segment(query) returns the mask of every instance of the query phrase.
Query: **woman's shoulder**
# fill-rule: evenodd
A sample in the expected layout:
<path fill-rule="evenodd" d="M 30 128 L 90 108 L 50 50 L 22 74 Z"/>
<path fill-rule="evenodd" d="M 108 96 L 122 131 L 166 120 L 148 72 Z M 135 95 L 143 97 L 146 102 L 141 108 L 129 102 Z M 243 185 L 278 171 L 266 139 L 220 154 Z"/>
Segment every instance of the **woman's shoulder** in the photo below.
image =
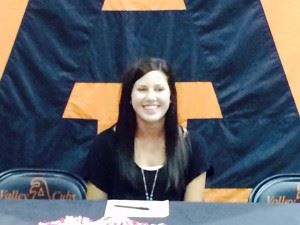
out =
<path fill-rule="evenodd" d="M 97 135 L 93 141 L 92 145 L 93 147 L 97 146 L 101 146 L 110 145 L 114 143 L 115 143 L 116 136 L 115 134 L 115 130 L 114 126 L 113 126 L 101 132 Z"/>
<path fill-rule="evenodd" d="M 187 137 L 189 138 L 191 146 L 191 153 L 189 163 L 190 172 L 193 176 L 192 175 L 190 180 L 191 180 L 202 173 L 203 172 L 207 171 L 210 167 L 210 161 L 209 152 L 207 146 L 207 141 L 204 137 L 201 131 L 187 129 Z"/>

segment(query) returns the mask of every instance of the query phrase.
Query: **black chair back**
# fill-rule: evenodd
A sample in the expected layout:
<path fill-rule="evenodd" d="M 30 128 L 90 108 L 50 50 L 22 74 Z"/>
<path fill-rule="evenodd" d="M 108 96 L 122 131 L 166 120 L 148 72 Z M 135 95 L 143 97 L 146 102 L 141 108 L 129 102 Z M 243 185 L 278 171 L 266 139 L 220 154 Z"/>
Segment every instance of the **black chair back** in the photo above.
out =
<path fill-rule="evenodd" d="M 78 200 L 86 198 L 86 186 L 84 181 L 79 177 L 66 171 L 61 170 L 45 169 L 13 169 L 11 170 L 7 170 L 0 174 L 0 199 L 5 200 L 39 199 L 60 200 Z"/>
<path fill-rule="evenodd" d="M 280 175 L 275 175 L 267 178 L 258 184 L 252 191 L 249 197 L 248 202 L 261 203 L 300 203 L 300 174 L 278 174 Z"/>

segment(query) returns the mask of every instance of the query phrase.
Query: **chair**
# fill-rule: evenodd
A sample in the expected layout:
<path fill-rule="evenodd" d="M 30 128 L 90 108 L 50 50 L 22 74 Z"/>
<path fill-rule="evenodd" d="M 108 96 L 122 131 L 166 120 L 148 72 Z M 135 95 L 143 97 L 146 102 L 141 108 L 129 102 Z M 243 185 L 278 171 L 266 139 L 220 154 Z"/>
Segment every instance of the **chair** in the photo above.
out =
<path fill-rule="evenodd" d="M 60 200 L 77 200 L 86 198 L 86 189 L 85 182 L 79 177 L 66 171 L 61 170 L 45 169 L 14 169 L 5 171 L 0 174 L 0 199 L 5 200 L 39 199 Z"/>
<path fill-rule="evenodd" d="M 250 194 L 248 202 L 259 203 L 300 203 L 300 174 L 279 174 L 266 178 L 255 187 Z"/>

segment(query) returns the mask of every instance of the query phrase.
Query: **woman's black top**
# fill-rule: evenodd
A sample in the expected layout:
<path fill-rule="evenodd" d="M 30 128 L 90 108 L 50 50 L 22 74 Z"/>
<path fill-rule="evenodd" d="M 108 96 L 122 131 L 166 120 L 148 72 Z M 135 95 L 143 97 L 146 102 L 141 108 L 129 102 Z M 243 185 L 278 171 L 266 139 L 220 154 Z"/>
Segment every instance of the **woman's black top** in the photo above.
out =
<path fill-rule="evenodd" d="M 97 136 L 90 149 L 88 156 L 86 166 L 86 179 L 108 194 L 108 199 L 121 199 L 146 200 L 145 191 L 142 173 L 140 167 L 134 163 L 134 168 L 136 169 L 137 179 L 137 183 L 133 184 L 128 180 L 125 179 L 118 171 L 118 164 L 115 155 L 117 146 L 115 133 L 112 127 L 97 135 Z M 191 153 L 189 158 L 188 167 L 186 171 L 184 179 L 186 185 L 199 175 L 208 169 L 208 163 L 205 146 L 202 139 L 190 137 L 191 141 Z M 185 191 L 185 187 L 178 191 L 173 187 L 166 189 L 167 182 L 166 175 L 166 166 L 159 169 L 153 195 L 153 200 L 183 200 Z M 147 184 L 149 195 L 151 191 L 156 171 L 144 170 L 145 179 Z"/>

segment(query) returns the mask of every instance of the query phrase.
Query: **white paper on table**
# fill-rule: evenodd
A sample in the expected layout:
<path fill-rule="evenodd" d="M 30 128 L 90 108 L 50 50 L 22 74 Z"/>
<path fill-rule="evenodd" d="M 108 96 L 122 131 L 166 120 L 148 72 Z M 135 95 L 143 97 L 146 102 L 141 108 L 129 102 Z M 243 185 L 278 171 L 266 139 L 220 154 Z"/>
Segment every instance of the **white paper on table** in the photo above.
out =
<path fill-rule="evenodd" d="M 168 200 L 162 201 L 154 201 L 132 200 L 108 200 L 106 206 L 105 213 L 104 217 L 135 217 L 148 218 L 153 217 L 160 218 L 169 216 L 169 202 Z"/>

